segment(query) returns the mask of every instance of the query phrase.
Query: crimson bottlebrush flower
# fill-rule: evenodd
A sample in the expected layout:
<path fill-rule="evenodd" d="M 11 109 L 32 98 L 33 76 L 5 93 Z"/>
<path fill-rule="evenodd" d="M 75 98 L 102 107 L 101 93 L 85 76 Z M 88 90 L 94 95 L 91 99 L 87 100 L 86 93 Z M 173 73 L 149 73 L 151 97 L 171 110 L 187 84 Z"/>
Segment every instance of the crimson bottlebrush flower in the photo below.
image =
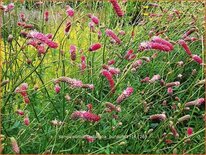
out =
<path fill-rule="evenodd" d="M 150 83 L 154 83 L 156 81 L 160 79 L 160 75 L 158 74 L 156 75 L 154 75 L 149 81 Z"/>
<path fill-rule="evenodd" d="M 59 77 L 59 78 L 54 80 L 54 83 L 57 84 L 60 82 L 65 82 L 71 86 L 72 87 L 77 88 L 82 87 L 83 84 L 82 81 L 74 79 L 72 79 L 68 77 Z"/>
<path fill-rule="evenodd" d="M 13 137 L 10 138 L 13 152 L 19 154 L 20 152 L 20 150 L 17 142 L 15 138 Z"/>
<path fill-rule="evenodd" d="M 124 16 L 124 13 L 121 9 L 117 1 L 118 0 L 110 0 L 111 4 L 112 4 L 113 8 L 118 16 L 120 17 Z"/>
<path fill-rule="evenodd" d="M 53 35 L 50 33 L 46 34 L 46 35 L 48 39 L 52 39 Z"/>
<path fill-rule="evenodd" d="M 112 74 L 107 70 L 103 69 L 101 72 L 104 77 L 108 80 L 110 86 L 110 90 L 112 91 L 113 94 L 115 91 L 115 83 L 113 79 Z"/>
<path fill-rule="evenodd" d="M 83 82 L 79 80 L 70 78 L 68 77 L 63 77 L 65 76 L 61 77 L 60 77 L 54 80 L 54 84 L 59 84 L 57 83 L 63 82 L 67 83 L 69 85 L 74 88 L 88 88 L 92 89 L 95 87 L 91 84 L 83 84 Z"/>
<path fill-rule="evenodd" d="M 70 45 L 70 52 L 71 60 L 75 61 L 76 59 L 76 46 L 72 45 Z"/>
<path fill-rule="evenodd" d="M 173 126 L 175 125 L 170 125 L 170 129 L 173 134 L 174 137 L 177 138 L 179 137 L 179 135 L 175 127 Z"/>
<path fill-rule="evenodd" d="M 182 40 L 179 40 L 178 42 L 184 49 L 187 54 L 191 57 L 192 55 L 192 53 L 189 48 L 187 44 L 184 40 L 180 39 Z"/>
<path fill-rule="evenodd" d="M 56 84 L 54 88 L 55 92 L 58 94 L 60 92 L 61 88 L 59 85 L 60 84 Z"/>
<path fill-rule="evenodd" d="M 73 112 L 71 116 L 71 118 L 75 120 L 80 118 L 84 120 L 92 122 L 96 122 L 100 121 L 101 117 L 100 119 L 100 116 L 97 115 L 87 111 L 75 111 L 77 112 Z"/>
<path fill-rule="evenodd" d="M 99 24 L 99 20 L 98 17 L 97 17 L 93 15 L 90 16 L 92 22 L 97 25 Z"/>
<path fill-rule="evenodd" d="M 199 106 L 206 101 L 205 100 L 204 98 L 198 98 L 200 99 L 196 99 L 196 100 L 185 103 L 185 107 L 194 106 Z"/>
<path fill-rule="evenodd" d="M 64 30 L 66 34 L 70 31 L 71 26 L 71 22 L 69 20 L 66 24 L 66 26 L 65 30 Z"/>
<path fill-rule="evenodd" d="M 22 83 L 20 86 L 15 89 L 16 94 L 17 93 L 20 93 L 23 98 L 25 103 L 27 104 L 31 102 L 30 101 L 28 97 L 27 91 L 28 87 L 28 84 L 26 83 Z"/>
<path fill-rule="evenodd" d="M 22 27 L 25 29 L 33 29 L 34 26 L 31 24 L 26 24 Z"/>
<path fill-rule="evenodd" d="M 89 49 L 89 51 L 95 51 L 101 48 L 101 44 L 100 43 L 96 43 L 92 45 L 91 45 Z"/>
<path fill-rule="evenodd" d="M 123 91 L 121 95 L 117 98 L 116 102 L 119 104 L 124 100 L 130 96 L 131 96 L 134 90 L 132 87 L 127 87 L 126 90 Z"/>
<path fill-rule="evenodd" d="M 44 20 L 47 22 L 49 19 L 49 13 L 50 12 L 46 11 L 44 13 Z"/>
<path fill-rule="evenodd" d="M 184 39 L 194 32 L 198 30 L 196 28 L 192 28 L 186 32 L 182 37 Z"/>
<path fill-rule="evenodd" d="M 21 116 L 25 114 L 24 113 L 22 110 L 18 109 L 16 112 L 17 114 Z"/>
<path fill-rule="evenodd" d="M 203 62 L 201 58 L 197 55 L 192 55 L 192 59 L 201 65 Z"/>
<path fill-rule="evenodd" d="M 174 94 L 173 93 L 173 88 L 172 87 L 168 87 L 167 89 L 167 93 L 170 95 Z"/>
<path fill-rule="evenodd" d="M 113 60 L 110 60 L 106 63 L 109 65 L 111 65 L 115 64 L 115 60 L 111 59 Z"/>
<path fill-rule="evenodd" d="M 67 15 L 71 17 L 75 16 L 74 15 L 74 9 L 69 6 L 68 6 L 66 10 Z"/>
<path fill-rule="evenodd" d="M 137 60 L 132 64 L 133 69 L 134 68 L 136 68 L 141 66 L 143 62 L 142 61 L 141 59 Z"/>
<path fill-rule="evenodd" d="M 107 102 L 106 101 L 105 106 L 111 111 L 121 112 L 121 110 L 120 106 L 116 106 L 113 104 L 109 102 Z"/>
<path fill-rule="evenodd" d="M 148 41 L 146 42 L 142 42 L 140 45 L 138 50 L 140 51 L 149 50 L 154 49 L 152 50 L 157 50 L 166 52 L 170 52 L 171 50 L 172 49 L 168 46 L 164 44 L 154 42 L 150 42 Z"/>
<path fill-rule="evenodd" d="M 106 35 L 111 38 L 118 44 L 122 43 L 121 42 L 121 41 L 115 33 L 110 29 L 106 29 Z"/>
<path fill-rule="evenodd" d="M 109 71 L 112 75 L 120 74 L 120 69 L 118 68 L 116 68 L 106 65 L 101 66 L 104 68 L 102 69 L 105 69 Z"/>
<path fill-rule="evenodd" d="M 190 136 L 193 134 L 193 128 L 189 127 L 187 129 L 187 135 Z"/>
<path fill-rule="evenodd" d="M 26 23 L 24 22 L 17 22 L 17 26 L 18 26 L 22 27 L 26 25 Z"/>
<path fill-rule="evenodd" d="M 87 135 L 86 136 L 85 134 L 84 139 L 86 139 L 89 143 L 94 142 L 95 139 L 91 136 Z"/>
<path fill-rule="evenodd" d="M 24 119 L 24 123 L 27 127 L 30 123 L 29 118 L 27 115 Z"/>
<path fill-rule="evenodd" d="M 81 61 L 80 68 L 82 73 L 85 71 L 86 67 L 86 58 L 83 54 L 83 56 L 81 56 Z"/>
<path fill-rule="evenodd" d="M 46 50 L 45 51 L 45 46 L 41 44 L 39 46 L 38 44 L 36 48 L 39 54 L 45 54 Z"/>
<path fill-rule="evenodd" d="M 178 81 L 174 81 L 176 82 L 166 83 L 166 87 L 168 87 L 179 86 L 180 84 L 180 82 Z"/>
<path fill-rule="evenodd" d="M 156 43 L 160 43 L 160 44 L 168 46 L 170 49 L 171 50 L 175 49 L 174 48 L 172 44 L 166 40 L 163 39 L 157 36 L 153 36 L 155 37 L 152 37 L 151 41 Z"/>
<path fill-rule="evenodd" d="M 13 10 L 15 6 L 14 3 L 12 3 L 8 4 L 6 7 L 5 5 L 4 12 L 9 12 Z"/>
<path fill-rule="evenodd" d="M 167 118 L 165 114 L 155 114 L 150 116 L 150 120 L 155 121 L 163 121 L 167 119 L 165 118 Z"/>
<path fill-rule="evenodd" d="M 149 82 L 150 78 L 148 77 L 146 77 L 140 81 L 143 83 L 145 83 Z"/>
<path fill-rule="evenodd" d="M 132 55 L 134 51 L 131 49 L 132 50 L 128 50 L 124 56 L 124 59 L 128 60 L 131 55 Z"/>
<path fill-rule="evenodd" d="M 48 39 L 48 37 L 42 33 L 35 31 L 30 31 L 30 33 L 26 36 L 29 38 L 37 39 L 38 40 L 46 44 L 51 48 L 57 48 L 58 46 L 58 44 L 57 43 L 52 41 L 53 40 Z"/>
<path fill-rule="evenodd" d="M 19 15 L 22 22 L 25 22 L 26 21 L 25 14 L 24 13 L 20 13 L 20 15 Z"/>

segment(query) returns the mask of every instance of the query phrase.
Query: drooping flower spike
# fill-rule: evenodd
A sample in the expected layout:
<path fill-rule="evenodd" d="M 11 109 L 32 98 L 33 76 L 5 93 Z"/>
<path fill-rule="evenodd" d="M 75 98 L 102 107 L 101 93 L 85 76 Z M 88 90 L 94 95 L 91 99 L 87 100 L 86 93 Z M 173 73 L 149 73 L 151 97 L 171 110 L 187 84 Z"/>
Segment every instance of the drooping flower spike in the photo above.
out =
<path fill-rule="evenodd" d="M 118 16 L 120 17 L 124 16 L 124 13 L 121 9 L 117 1 L 118 0 L 110 0 L 111 4 L 112 4 L 113 8 Z"/>
<path fill-rule="evenodd" d="M 115 33 L 110 29 L 106 29 L 106 35 L 115 41 L 117 44 L 121 44 L 121 41 Z"/>
<path fill-rule="evenodd" d="M 103 69 L 101 72 L 102 75 L 108 80 L 111 92 L 114 93 L 115 91 L 115 83 L 113 79 L 112 74 L 107 70 Z"/>
<path fill-rule="evenodd" d="M 101 44 L 100 43 L 96 43 L 94 44 L 89 47 L 89 51 L 93 52 L 101 48 Z"/>
<path fill-rule="evenodd" d="M 16 93 L 20 93 L 23 98 L 23 99 L 26 104 L 30 103 L 30 100 L 27 93 L 28 85 L 27 83 L 23 83 L 18 87 L 17 87 L 15 91 Z"/>
<path fill-rule="evenodd" d="M 132 94 L 134 90 L 132 87 L 127 87 L 126 90 L 123 91 L 121 95 L 117 98 L 116 102 L 119 104 L 127 98 L 132 95 Z"/>
<path fill-rule="evenodd" d="M 182 40 L 179 40 L 178 42 L 184 49 L 187 54 L 191 57 L 192 55 L 192 53 L 189 48 L 187 44 L 184 40 L 180 39 Z"/>
<path fill-rule="evenodd" d="M 74 120 L 78 119 L 82 119 L 86 121 L 92 122 L 96 122 L 100 121 L 101 117 L 100 119 L 100 116 L 97 115 L 87 111 L 76 111 L 72 113 L 71 118 Z"/>

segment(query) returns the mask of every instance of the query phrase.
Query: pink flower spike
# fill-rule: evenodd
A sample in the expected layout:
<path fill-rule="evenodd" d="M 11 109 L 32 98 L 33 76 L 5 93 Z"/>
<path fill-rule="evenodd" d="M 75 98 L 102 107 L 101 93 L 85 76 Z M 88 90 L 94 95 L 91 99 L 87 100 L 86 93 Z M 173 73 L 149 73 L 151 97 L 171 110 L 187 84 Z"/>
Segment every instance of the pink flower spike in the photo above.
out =
<path fill-rule="evenodd" d="M 110 90 L 112 91 L 113 94 L 115 91 L 115 84 L 111 73 L 108 71 L 104 69 L 101 71 L 101 72 L 104 77 L 108 80 L 110 86 Z"/>
<path fill-rule="evenodd" d="M 151 83 L 153 83 L 161 78 L 159 74 L 155 75 L 148 81 Z"/>
<path fill-rule="evenodd" d="M 127 89 L 123 91 L 121 95 L 117 98 L 116 102 L 119 104 L 124 100 L 130 96 L 132 95 L 133 91 L 134 91 L 132 87 L 127 87 Z"/>
<path fill-rule="evenodd" d="M 55 88 L 55 92 L 58 94 L 60 92 L 61 88 L 58 84 L 56 84 L 54 90 Z"/>
<path fill-rule="evenodd" d="M 66 11 L 66 12 L 69 17 L 73 17 L 74 15 L 74 9 L 73 9 L 69 6 Z"/>
<path fill-rule="evenodd" d="M 134 51 L 131 49 L 132 50 L 128 50 L 125 55 L 124 58 L 124 59 L 128 60 L 131 55 L 132 55 Z"/>
<path fill-rule="evenodd" d="M 70 31 L 71 26 L 71 22 L 70 21 L 66 23 L 66 27 L 64 31 L 65 31 L 65 35 L 66 34 Z"/>
<path fill-rule="evenodd" d="M 93 122 L 97 122 L 101 119 L 100 116 L 97 115 L 90 112 L 84 111 L 75 111 L 77 112 L 73 112 L 71 116 L 71 118 L 75 120 L 80 118 L 85 120 L 88 121 Z"/>
<path fill-rule="evenodd" d="M 100 43 L 96 43 L 92 45 L 91 45 L 89 49 L 89 51 L 95 51 L 101 48 L 101 44 Z"/>
<path fill-rule="evenodd" d="M 171 50 L 175 49 L 174 48 L 173 45 L 169 42 L 163 39 L 158 36 L 154 36 L 154 38 L 153 36 L 151 40 L 154 42 L 159 43 L 165 45 L 167 45 L 170 49 Z"/>
<path fill-rule="evenodd" d="M 49 13 L 50 12 L 46 11 L 44 13 L 44 20 L 47 22 L 49 19 Z"/>
<path fill-rule="evenodd" d="M 13 137 L 10 138 L 11 141 L 12 149 L 14 153 L 19 154 L 20 152 L 20 150 L 17 142 L 15 138 Z"/>
<path fill-rule="evenodd" d="M 187 135 L 190 136 L 193 134 L 193 128 L 189 127 L 187 129 Z"/>
<path fill-rule="evenodd" d="M 111 59 L 113 60 L 109 60 L 107 64 L 110 65 L 111 65 L 115 64 L 115 60 Z"/>
<path fill-rule="evenodd" d="M 168 87 L 167 92 L 170 96 L 171 95 L 173 94 L 173 88 L 172 87 Z"/>
<path fill-rule="evenodd" d="M 140 81 L 143 83 L 145 83 L 149 82 L 150 78 L 148 77 L 146 77 Z"/>
<path fill-rule="evenodd" d="M 92 15 L 91 14 L 91 18 L 92 22 L 96 24 L 97 26 L 99 24 L 99 20 L 96 16 Z"/>
<path fill-rule="evenodd" d="M 13 10 L 15 6 L 14 3 L 11 3 L 7 5 L 4 10 L 5 12 L 9 12 Z"/>
<path fill-rule="evenodd" d="M 24 123 L 27 127 L 30 123 L 30 122 L 28 117 L 27 115 L 24 119 Z"/>
<path fill-rule="evenodd" d="M 83 139 L 86 139 L 89 143 L 94 142 L 95 139 L 91 136 L 87 135 L 83 137 L 85 138 Z"/>
<path fill-rule="evenodd" d="M 16 113 L 21 116 L 25 115 L 23 114 L 25 113 L 21 110 L 17 110 Z"/>
<path fill-rule="evenodd" d="M 187 44 L 184 40 L 179 40 L 178 42 L 184 49 L 186 53 L 190 56 L 192 56 L 192 53 L 189 48 Z"/>
<path fill-rule="evenodd" d="M 115 41 L 117 44 L 121 44 L 121 41 L 115 33 L 110 29 L 106 29 L 106 35 Z"/>
<path fill-rule="evenodd" d="M 201 58 L 197 55 L 192 55 L 192 59 L 201 65 L 203 62 Z"/>
<path fill-rule="evenodd" d="M 118 16 L 120 17 L 124 16 L 124 13 L 121 9 L 117 1 L 118 0 L 110 0 L 111 4 L 112 4 L 113 8 Z"/>

